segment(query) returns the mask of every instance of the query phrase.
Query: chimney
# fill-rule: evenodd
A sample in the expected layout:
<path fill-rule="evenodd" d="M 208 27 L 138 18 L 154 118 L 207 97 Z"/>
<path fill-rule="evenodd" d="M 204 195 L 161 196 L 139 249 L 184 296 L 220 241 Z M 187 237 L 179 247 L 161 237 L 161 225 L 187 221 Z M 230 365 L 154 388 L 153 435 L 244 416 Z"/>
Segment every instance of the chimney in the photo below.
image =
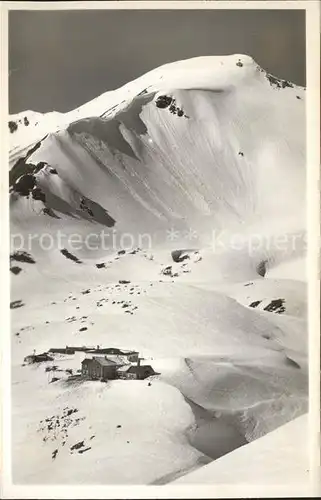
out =
<path fill-rule="evenodd" d="M 141 358 L 138 358 L 137 363 L 137 367 L 140 367 L 140 364 Z"/>

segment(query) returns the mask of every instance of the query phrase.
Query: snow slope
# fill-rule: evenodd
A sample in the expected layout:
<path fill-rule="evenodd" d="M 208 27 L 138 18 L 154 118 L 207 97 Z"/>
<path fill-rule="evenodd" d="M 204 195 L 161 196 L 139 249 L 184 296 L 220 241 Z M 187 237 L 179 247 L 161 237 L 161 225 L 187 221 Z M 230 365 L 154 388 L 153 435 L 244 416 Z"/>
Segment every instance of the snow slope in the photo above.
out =
<path fill-rule="evenodd" d="M 121 483 L 164 484 L 257 438 L 307 411 L 307 368 L 306 287 L 302 270 L 305 264 L 305 90 L 268 74 L 246 55 L 204 57 L 167 64 L 68 113 L 22 113 L 9 118 L 18 125 L 12 133 L 10 161 L 12 347 L 13 424 L 13 479 L 20 483 Z M 82 355 L 59 357 L 38 367 L 22 366 L 25 355 L 67 345 L 88 345 L 136 349 L 159 374 L 150 381 L 68 384 L 65 369 L 79 370 Z M 56 383 L 45 369 L 58 365 Z M 32 460 L 26 460 L 32 446 Z"/>
<path fill-rule="evenodd" d="M 174 484 L 211 484 L 258 485 L 266 484 L 278 486 L 286 485 L 292 489 L 295 495 L 299 495 L 298 488 L 305 495 L 313 492 L 309 488 L 308 467 L 309 467 L 308 450 L 306 435 L 308 431 L 307 415 L 304 415 L 283 426 L 270 434 L 234 452 L 199 470 L 176 480 Z"/>

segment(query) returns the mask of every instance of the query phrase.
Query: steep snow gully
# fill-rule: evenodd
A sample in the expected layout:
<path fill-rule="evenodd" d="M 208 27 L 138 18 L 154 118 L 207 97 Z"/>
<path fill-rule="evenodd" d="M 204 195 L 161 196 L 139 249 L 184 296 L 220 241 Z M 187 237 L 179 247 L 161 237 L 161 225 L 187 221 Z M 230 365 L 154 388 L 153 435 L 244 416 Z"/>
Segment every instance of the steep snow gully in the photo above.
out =
<path fill-rule="evenodd" d="M 11 278 L 13 433 L 13 472 L 16 483 L 58 482 L 164 484 L 269 432 L 307 411 L 307 345 L 305 257 L 306 231 L 305 194 L 305 89 L 270 75 L 249 56 L 202 57 L 167 64 L 66 114 L 27 111 L 9 117 L 10 152 Z M 23 361 L 28 354 L 71 345 L 113 347 L 136 350 L 158 372 L 150 380 L 68 383 L 68 376 L 81 368 L 82 353 L 57 356 L 38 365 L 26 365 Z M 67 405 L 76 417 L 65 416 Z M 54 365 L 58 376 L 48 379 Z M 60 424 L 69 427 L 62 436 Z M 32 460 L 25 460 L 33 447 Z"/>

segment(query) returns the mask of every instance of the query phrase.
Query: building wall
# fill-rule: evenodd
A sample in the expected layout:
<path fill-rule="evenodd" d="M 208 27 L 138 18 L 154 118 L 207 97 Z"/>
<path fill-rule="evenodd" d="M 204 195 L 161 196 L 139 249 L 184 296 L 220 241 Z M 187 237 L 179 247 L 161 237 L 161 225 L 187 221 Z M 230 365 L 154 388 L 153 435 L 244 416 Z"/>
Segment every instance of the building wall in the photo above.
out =
<path fill-rule="evenodd" d="M 113 366 L 104 366 L 103 369 L 103 378 L 108 379 L 115 379 L 116 377 L 116 368 Z"/>
<path fill-rule="evenodd" d="M 89 373 L 91 377 L 96 378 L 102 378 L 103 374 L 103 370 L 101 365 L 95 360 L 93 360 L 91 364 L 89 366 Z"/>
<path fill-rule="evenodd" d="M 137 378 L 141 380 L 142 380 L 154 374 L 154 370 L 149 366 L 140 366 L 137 372 Z"/>
<path fill-rule="evenodd" d="M 117 378 L 128 379 L 137 379 L 142 380 L 155 373 L 150 366 L 139 366 L 141 367 L 132 366 L 128 371 L 124 372 L 118 372 L 116 371 L 119 366 L 116 365 L 102 366 L 98 361 L 94 360 L 82 364 L 82 371 L 83 375 L 87 375 L 91 378 L 95 379 L 99 379 L 112 380 Z"/>
<path fill-rule="evenodd" d="M 92 378 L 101 378 L 102 376 L 102 369 L 101 365 L 94 360 L 82 364 L 82 373 Z"/>

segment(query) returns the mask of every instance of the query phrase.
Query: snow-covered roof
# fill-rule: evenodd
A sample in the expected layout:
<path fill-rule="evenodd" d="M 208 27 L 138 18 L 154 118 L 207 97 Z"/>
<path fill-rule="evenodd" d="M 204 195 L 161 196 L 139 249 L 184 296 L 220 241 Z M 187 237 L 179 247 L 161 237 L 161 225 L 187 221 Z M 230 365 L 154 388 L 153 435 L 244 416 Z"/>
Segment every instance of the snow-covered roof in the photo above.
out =
<path fill-rule="evenodd" d="M 104 357 L 94 357 L 92 358 L 85 358 L 82 362 L 82 363 L 89 362 L 95 360 L 101 365 L 104 366 L 111 366 L 116 364 L 114 361 L 107 359 Z"/>
<path fill-rule="evenodd" d="M 119 372 L 126 372 L 130 369 L 132 365 L 124 365 L 120 367 L 116 370 Z"/>
<path fill-rule="evenodd" d="M 113 362 L 117 364 L 129 364 L 129 362 L 127 356 L 123 355 L 109 355 L 108 354 L 107 359 L 112 361 Z"/>
<path fill-rule="evenodd" d="M 130 371 L 134 372 L 138 372 L 144 370 L 148 369 L 146 368 L 151 368 L 152 370 L 154 369 L 150 366 L 152 365 L 144 365 L 128 364 L 130 365 L 125 365 L 117 369 L 117 371 L 124 372 Z"/>

